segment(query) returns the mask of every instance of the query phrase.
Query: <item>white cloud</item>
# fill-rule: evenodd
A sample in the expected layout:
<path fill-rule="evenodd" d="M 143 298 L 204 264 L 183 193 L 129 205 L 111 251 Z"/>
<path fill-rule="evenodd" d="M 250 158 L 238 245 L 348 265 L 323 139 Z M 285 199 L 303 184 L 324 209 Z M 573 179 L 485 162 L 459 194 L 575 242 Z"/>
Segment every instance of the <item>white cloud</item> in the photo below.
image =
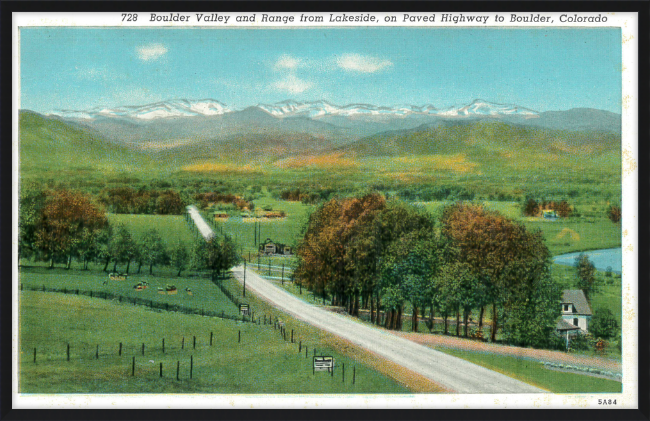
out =
<path fill-rule="evenodd" d="M 273 88 L 280 91 L 286 91 L 292 94 L 296 94 L 301 93 L 313 87 L 313 83 L 303 80 L 294 75 L 290 75 L 285 78 L 281 80 L 274 82 L 272 85 Z"/>
<path fill-rule="evenodd" d="M 294 57 L 290 55 L 284 54 L 277 60 L 274 66 L 275 69 L 280 70 L 286 69 L 293 70 L 297 68 L 302 65 L 302 60 L 298 58 Z"/>
<path fill-rule="evenodd" d="M 144 61 L 156 60 L 166 54 L 168 50 L 166 46 L 162 44 L 147 44 L 149 45 L 139 46 L 136 50 L 139 58 Z"/>
<path fill-rule="evenodd" d="M 370 56 L 365 56 L 357 54 L 344 54 L 335 60 L 339 67 L 347 71 L 366 73 L 374 73 L 390 67 L 394 64 L 389 60 L 379 58 Z"/>

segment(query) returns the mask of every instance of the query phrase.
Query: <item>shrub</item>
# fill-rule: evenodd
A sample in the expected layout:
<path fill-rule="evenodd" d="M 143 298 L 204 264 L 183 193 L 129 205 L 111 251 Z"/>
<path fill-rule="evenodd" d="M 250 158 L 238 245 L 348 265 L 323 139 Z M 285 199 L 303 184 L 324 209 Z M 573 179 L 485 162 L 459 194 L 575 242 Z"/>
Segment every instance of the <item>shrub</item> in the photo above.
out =
<path fill-rule="evenodd" d="M 606 308 L 597 308 L 595 311 L 591 321 L 589 329 L 592 334 L 597 337 L 607 338 L 611 338 L 615 336 L 618 329 L 618 324 L 614 316 L 610 310 Z"/>
<path fill-rule="evenodd" d="M 614 223 L 616 223 L 620 222 L 621 218 L 621 208 L 618 206 L 614 205 L 610 205 L 607 211 L 607 215 L 610 220 Z"/>
<path fill-rule="evenodd" d="M 589 335 L 585 334 L 580 334 L 579 334 L 570 339 L 569 346 L 569 351 L 581 351 L 588 350 L 590 347 Z"/>

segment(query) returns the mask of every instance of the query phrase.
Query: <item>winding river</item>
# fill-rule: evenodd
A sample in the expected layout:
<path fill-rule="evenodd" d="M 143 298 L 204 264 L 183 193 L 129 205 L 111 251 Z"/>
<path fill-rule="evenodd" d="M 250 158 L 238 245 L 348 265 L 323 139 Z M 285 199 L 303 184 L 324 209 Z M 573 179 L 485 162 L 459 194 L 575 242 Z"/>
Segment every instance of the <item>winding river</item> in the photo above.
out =
<path fill-rule="evenodd" d="M 575 263 L 575 258 L 582 253 L 585 254 L 598 270 L 605 271 L 607 267 L 611 267 L 613 273 L 621 274 L 622 270 L 622 248 L 611 248 L 609 249 L 604 249 L 581 252 L 577 252 L 560 255 L 553 258 L 553 262 L 557 264 L 573 266 Z"/>

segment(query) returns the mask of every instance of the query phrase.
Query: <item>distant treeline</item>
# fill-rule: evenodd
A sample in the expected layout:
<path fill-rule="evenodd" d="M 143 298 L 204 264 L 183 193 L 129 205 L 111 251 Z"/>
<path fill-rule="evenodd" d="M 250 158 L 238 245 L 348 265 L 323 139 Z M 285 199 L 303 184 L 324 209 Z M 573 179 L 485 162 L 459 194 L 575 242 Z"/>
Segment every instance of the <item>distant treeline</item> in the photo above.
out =
<path fill-rule="evenodd" d="M 112 213 L 125 214 L 160 214 L 164 215 L 171 214 L 182 214 L 186 205 L 181 196 L 177 191 L 170 189 L 161 191 L 159 190 L 136 189 L 128 187 L 117 187 L 102 190 L 99 195 L 99 202 L 106 206 L 107 210 Z"/>
<path fill-rule="evenodd" d="M 533 198 L 527 198 L 523 205 L 522 211 L 525 216 L 540 216 L 543 211 L 551 210 L 556 212 L 557 216 L 565 218 L 574 215 L 574 207 L 565 200 L 557 201 L 552 200 L 548 201 L 543 199 L 539 201 Z"/>
<path fill-rule="evenodd" d="M 207 208 L 211 204 L 233 204 L 237 209 L 242 210 L 246 209 L 250 210 L 254 210 L 254 204 L 238 196 L 228 193 L 206 192 L 208 193 L 201 193 L 194 195 L 194 198 L 202 209 Z"/>
<path fill-rule="evenodd" d="M 452 200 L 473 200 L 475 196 L 475 193 L 464 188 L 460 187 L 432 186 L 426 187 L 421 187 L 407 188 L 400 190 L 398 195 L 403 199 L 409 201 L 429 201 Z"/>
<path fill-rule="evenodd" d="M 283 200 L 294 201 L 299 201 L 306 204 L 315 204 L 320 202 L 329 198 L 333 191 L 329 189 L 325 190 L 308 190 L 304 188 L 296 188 L 294 189 L 290 189 L 284 190 L 279 194 L 279 198 Z"/>

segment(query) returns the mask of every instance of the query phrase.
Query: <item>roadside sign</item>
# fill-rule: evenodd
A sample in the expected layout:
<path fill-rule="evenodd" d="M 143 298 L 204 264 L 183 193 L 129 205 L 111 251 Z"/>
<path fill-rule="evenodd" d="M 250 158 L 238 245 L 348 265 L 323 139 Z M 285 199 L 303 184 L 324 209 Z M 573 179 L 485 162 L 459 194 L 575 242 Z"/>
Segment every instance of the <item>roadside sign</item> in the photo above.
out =
<path fill-rule="evenodd" d="M 329 372 L 333 370 L 334 366 L 334 360 L 332 356 L 313 356 L 313 371 L 325 371 Z"/>
<path fill-rule="evenodd" d="M 239 306 L 239 310 L 241 315 L 249 315 L 249 305 L 247 304 L 240 304 Z"/>

